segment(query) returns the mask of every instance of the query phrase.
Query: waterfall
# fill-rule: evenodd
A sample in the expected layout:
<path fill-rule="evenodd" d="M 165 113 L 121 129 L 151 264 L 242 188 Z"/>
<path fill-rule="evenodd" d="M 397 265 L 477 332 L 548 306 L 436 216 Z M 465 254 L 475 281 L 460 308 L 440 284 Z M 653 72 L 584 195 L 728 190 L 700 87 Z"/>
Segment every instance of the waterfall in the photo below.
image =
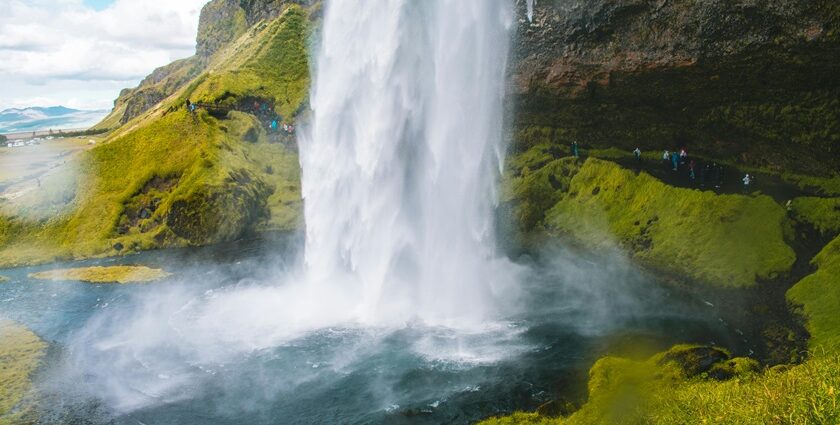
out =
<path fill-rule="evenodd" d="M 311 93 L 312 121 L 299 137 L 306 230 L 305 264 L 308 281 L 326 293 L 333 288 L 351 288 L 358 298 L 355 315 L 362 321 L 407 320 L 441 323 L 481 320 L 491 313 L 499 291 L 513 280 L 512 267 L 495 253 L 493 210 L 504 149 L 502 141 L 503 99 L 512 7 L 507 0 L 405 0 L 373 1 L 334 0 L 327 3 L 320 45 L 316 55 L 315 82 Z"/>
<path fill-rule="evenodd" d="M 527 8 L 527 17 L 530 23 L 531 22 L 533 21 L 533 15 L 534 5 L 536 1 L 537 0 L 526 0 Z"/>

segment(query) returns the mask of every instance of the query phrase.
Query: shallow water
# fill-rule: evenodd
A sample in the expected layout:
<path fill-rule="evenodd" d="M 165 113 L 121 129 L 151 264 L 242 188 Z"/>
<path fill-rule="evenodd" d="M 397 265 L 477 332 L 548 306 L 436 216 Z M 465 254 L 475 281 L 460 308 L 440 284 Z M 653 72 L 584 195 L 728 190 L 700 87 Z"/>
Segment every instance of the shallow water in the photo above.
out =
<path fill-rule="evenodd" d="M 627 338 L 644 339 L 662 347 L 678 342 L 718 343 L 725 346 L 735 340 L 701 301 L 670 293 L 620 257 L 596 257 L 561 249 L 537 261 L 521 260 L 532 270 L 521 291 L 527 295 L 509 315 L 477 328 L 459 329 L 426 326 L 420 321 L 385 327 L 365 326 L 353 323 L 306 330 L 254 345 L 244 328 L 240 345 L 214 333 L 224 344 L 181 332 L 203 331 L 188 319 L 192 306 L 203 305 L 223 294 L 278 285 L 269 277 L 293 264 L 294 243 L 284 242 L 284 256 L 253 242 L 224 249 L 161 251 L 120 258 L 79 262 L 68 265 L 139 264 L 164 267 L 176 274 L 167 281 L 143 285 L 92 285 L 76 282 L 32 282 L 26 274 L 55 266 L 2 270 L 12 281 L 0 285 L 0 315 L 23 323 L 52 345 L 36 380 L 41 393 L 41 418 L 46 422 L 151 424 L 202 423 L 468 423 L 494 414 L 532 409 L 551 399 L 579 400 L 585 390 L 585 374 L 595 358 Z"/>

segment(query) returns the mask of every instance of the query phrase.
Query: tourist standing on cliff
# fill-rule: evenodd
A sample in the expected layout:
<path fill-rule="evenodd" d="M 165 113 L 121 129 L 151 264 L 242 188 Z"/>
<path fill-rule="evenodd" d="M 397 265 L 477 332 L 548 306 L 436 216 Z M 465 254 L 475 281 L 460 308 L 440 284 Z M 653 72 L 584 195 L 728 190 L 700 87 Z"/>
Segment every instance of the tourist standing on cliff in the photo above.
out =
<path fill-rule="evenodd" d="M 672 170 L 674 171 L 678 171 L 679 162 L 680 158 L 679 154 L 675 150 L 671 155 L 671 162 L 673 167 Z"/>
<path fill-rule="evenodd" d="M 633 153 L 635 157 L 638 162 L 641 162 L 641 152 L 640 148 L 636 147 L 633 152 Z"/>
<path fill-rule="evenodd" d="M 579 158 L 579 151 L 578 142 L 576 141 L 574 141 L 571 146 L 572 155 L 576 158 Z"/>
<path fill-rule="evenodd" d="M 749 193 L 750 187 L 752 180 L 751 175 L 747 174 L 742 178 L 744 194 L 745 193 Z"/>

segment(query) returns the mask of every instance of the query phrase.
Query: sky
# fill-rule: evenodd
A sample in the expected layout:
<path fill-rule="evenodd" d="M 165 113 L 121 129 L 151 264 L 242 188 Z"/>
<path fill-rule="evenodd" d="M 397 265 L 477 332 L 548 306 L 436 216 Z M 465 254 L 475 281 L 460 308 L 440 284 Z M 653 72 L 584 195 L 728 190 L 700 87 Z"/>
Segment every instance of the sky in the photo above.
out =
<path fill-rule="evenodd" d="M 194 54 L 198 21 L 201 8 L 209 0 L 0 0 L 0 108 L 62 105 L 79 109 L 110 109 L 121 89 L 135 86 L 157 67 Z"/>

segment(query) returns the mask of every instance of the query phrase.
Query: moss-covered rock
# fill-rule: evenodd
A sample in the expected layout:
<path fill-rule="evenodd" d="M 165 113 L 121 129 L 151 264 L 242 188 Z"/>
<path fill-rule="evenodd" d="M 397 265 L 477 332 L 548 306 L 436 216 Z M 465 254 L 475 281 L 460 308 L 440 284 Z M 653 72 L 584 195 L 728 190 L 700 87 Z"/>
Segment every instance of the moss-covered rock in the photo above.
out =
<path fill-rule="evenodd" d="M 810 225 L 824 236 L 833 237 L 840 234 L 840 198 L 799 197 L 793 200 L 790 205 L 791 212 L 795 220 L 799 222 L 806 223 Z"/>
<path fill-rule="evenodd" d="M 29 277 L 34 279 L 58 281 L 76 281 L 92 283 L 142 283 L 151 282 L 163 279 L 171 274 L 161 269 L 156 269 L 143 266 L 95 266 L 91 267 L 50 270 L 30 274 Z"/>
<path fill-rule="evenodd" d="M 486 425 L 522 423 L 567 425 L 624 424 L 683 424 L 706 423 L 754 424 L 781 423 L 800 424 L 819 423 L 836 423 L 840 418 L 840 407 L 837 402 L 840 385 L 840 356 L 835 354 L 813 358 L 803 364 L 761 371 L 753 360 L 740 358 L 724 359 L 712 364 L 708 372 L 688 378 L 674 362 L 660 363 L 663 358 L 683 355 L 693 347 L 683 346 L 643 361 L 608 357 L 597 361 L 590 371 L 589 399 L 578 411 L 564 417 L 550 418 L 534 413 L 518 413 L 509 417 L 491 418 L 481 423 Z"/>
<path fill-rule="evenodd" d="M 767 196 L 719 195 L 709 192 L 671 187 L 644 173 L 637 174 L 608 161 L 590 159 L 579 165 L 572 159 L 551 160 L 550 154 L 541 155 L 533 149 L 511 159 L 513 171 L 508 175 L 510 200 L 515 206 L 515 215 L 523 230 L 546 230 L 549 234 L 569 235 L 589 246 L 596 247 L 621 246 L 647 265 L 685 279 L 723 286 L 749 286 L 762 279 L 771 279 L 790 270 L 795 260 L 795 253 L 784 241 L 785 210 Z M 522 166 L 517 175 L 516 166 Z M 530 166 L 540 167 L 532 171 Z"/>
<path fill-rule="evenodd" d="M 802 310 L 807 319 L 807 327 L 812 336 L 809 343 L 814 353 L 837 352 L 840 348 L 840 294 L 840 236 L 830 243 L 814 258 L 812 263 L 817 267 L 816 271 L 803 279 L 790 289 L 787 294 L 788 298 L 798 305 L 802 306 Z"/>

